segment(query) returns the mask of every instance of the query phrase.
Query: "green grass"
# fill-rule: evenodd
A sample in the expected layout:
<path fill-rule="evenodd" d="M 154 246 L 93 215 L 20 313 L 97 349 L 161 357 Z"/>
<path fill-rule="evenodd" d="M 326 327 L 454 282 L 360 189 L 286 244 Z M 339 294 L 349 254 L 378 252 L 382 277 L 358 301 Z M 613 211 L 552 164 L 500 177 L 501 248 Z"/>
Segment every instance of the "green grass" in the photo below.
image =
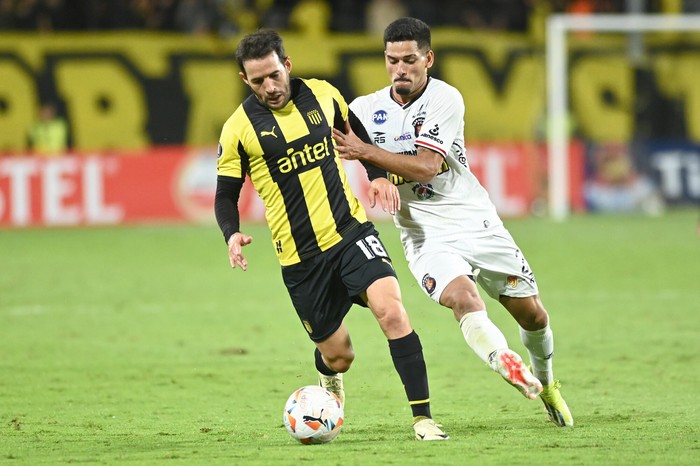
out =
<path fill-rule="evenodd" d="M 539 401 L 528 401 L 487 369 L 467 347 L 449 310 L 438 306 L 423 295 L 406 268 L 395 228 L 387 223 L 378 226 L 397 267 L 407 309 L 422 340 L 429 371 L 433 414 L 452 437 L 448 442 L 424 443 L 413 440 L 408 406 L 379 327 L 366 309 L 355 307 L 347 318 L 357 357 L 345 380 L 348 399 L 344 431 L 332 444 L 305 447 L 290 438 L 282 425 L 282 409 L 287 396 L 300 385 L 315 383 L 312 346 L 289 303 L 265 226 L 248 226 L 256 241 L 247 248 L 249 271 L 229 270 L 224 243 L 216 227 L 152 227 L 0 231 L 0 464 L 110 464 L 295 465 L 316 462 L 326 465 L 485 464 L 559 464 L 585 465 L 696 464 L 700 459 L 698 398 L 700 339 L 700 238 L 696 236 L 697 211 L 686 211 L 655 218 L 630 216 L 580 217 L 560 224 L 538 219 L 513 220 L 506 222 L 537 275 L 545 305 L 551 314 L 556 344 L 555 369 L 577 424 L 572 430 L 547 424 Z M 517 351 L 524 352 L 514 322 L 498 304 L 487 298 L 490 314 Z"/>

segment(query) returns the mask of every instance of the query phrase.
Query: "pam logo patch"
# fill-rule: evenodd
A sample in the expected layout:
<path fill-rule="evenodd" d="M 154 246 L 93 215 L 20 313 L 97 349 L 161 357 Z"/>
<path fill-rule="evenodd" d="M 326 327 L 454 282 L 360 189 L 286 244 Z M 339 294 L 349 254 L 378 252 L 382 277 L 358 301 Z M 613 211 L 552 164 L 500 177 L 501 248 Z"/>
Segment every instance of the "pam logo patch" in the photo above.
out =
<path fill-rule="evenodd" d="M 425 274 L 423 278 L 422 279 L 422 285 L 424 289 L 429 293 L 427 294 L 432 294 L 435 290 L 436 284 L 436 280 L 428 274 Z"/>
<path fill-rule="evenodd" d="M 387 112 L 383 110 L 378 110 L 373 114 L 372 118 L 374 123 L 377 124 L 382 124 L 386 122 L 387 120 Z"/>

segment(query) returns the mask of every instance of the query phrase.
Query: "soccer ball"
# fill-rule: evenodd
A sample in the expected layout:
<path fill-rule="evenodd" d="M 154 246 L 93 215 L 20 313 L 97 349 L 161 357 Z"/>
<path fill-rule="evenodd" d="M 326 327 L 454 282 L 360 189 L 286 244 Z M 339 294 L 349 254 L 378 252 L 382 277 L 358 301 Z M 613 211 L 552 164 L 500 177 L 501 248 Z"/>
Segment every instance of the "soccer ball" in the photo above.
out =
<path fill-rule="evenodd" d="M 338 435 L 342 427 L 344 420 L 343 408 L 337 396 L 324 388 L 314 385 L 310 385 L 299 388 L 291 394 L 286 403 L 283 415 L 284 425 L 292 437 L 304 444 L 318 444 L 330 442 Z"/>

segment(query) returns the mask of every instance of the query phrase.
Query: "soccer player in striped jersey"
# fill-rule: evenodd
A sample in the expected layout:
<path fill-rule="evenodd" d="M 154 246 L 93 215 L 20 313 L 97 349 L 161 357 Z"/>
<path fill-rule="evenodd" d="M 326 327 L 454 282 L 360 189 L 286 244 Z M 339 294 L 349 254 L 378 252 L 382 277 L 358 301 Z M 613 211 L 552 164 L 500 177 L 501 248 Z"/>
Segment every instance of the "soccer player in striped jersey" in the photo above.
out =
<path fill-rule="evenodd" d="M 523 254 L 501 221 L 487 193 L 469 169 L 464 142 L 464 101 L 458 90 L 428 73 L 435 60 L 429 26 L 416 18 L 400 18 L 387 27 L 384 34 L 385 62 L 392 84 L 372 94 L 358 98 L 350 104 L 350 120 L 353 130 L 333 131 L 339 157 L 346 159 L 357 159 L 385 170 L 384 175 L 397 186 L 401 198 L 381 200 L 394 213 L 410 269 L 423 290 L 435 301 L 452 310 L 468 345 L 491 368 L 530 399 L 541 398 L 552 422 L 560 426 L 573 426 L 572 415 L 559 390 L 560 384 L 554 379 L 552 370 L 553 336 L 549 323 L 549 316 L 541 301 L 535 277 Z M 503 334 L 488 317 L 485 304 L 479 294 L 476 283 L 505 307 L 518 323 L 521 339 L 529 354 L 532 372 L 517 353 L 510 349 Z M 353 134 L 370 137 L 374 145 L 365 143 Z"/>
<path fill-rule="evenodd" d="M 390 259 L 362 205 L 352 193 L 340 160 L 334 150 L 332 128 L 345 128 L 349 107 L 337 89 L 323 80 L 291 78 L 292 61 L 285 53 L 281 37 L 276 31 L 262 30 L 243 37 L 235 52 L 241 78 L 253 90 L 222 127 L 218 153 L 215 213 L 226 242 L 231 266 L 247 270 L 248 263 L 241 250 L 254 239 L 241 231 L 237 201 L 247 174 L 264 203 L 273 244 L 282 268 L 282 276 L 300 321 L 315 345 L 315 362 L 321 385 L 336 393 L 344 404 L 345 400 L 342 374 L 348 370 L 355 356 L 344 318 L 353 303 L 370 308 L 387 339 L 391 357 L 402 382 L 412 411 L 415 436 L 420 440 L 443 440 L 449 438 L 431 418 L 428 381 L 420 339 L 413 329 L 403 305 L 399 285 Z M 395 187 L 384 186 L 391 192 Z"/>

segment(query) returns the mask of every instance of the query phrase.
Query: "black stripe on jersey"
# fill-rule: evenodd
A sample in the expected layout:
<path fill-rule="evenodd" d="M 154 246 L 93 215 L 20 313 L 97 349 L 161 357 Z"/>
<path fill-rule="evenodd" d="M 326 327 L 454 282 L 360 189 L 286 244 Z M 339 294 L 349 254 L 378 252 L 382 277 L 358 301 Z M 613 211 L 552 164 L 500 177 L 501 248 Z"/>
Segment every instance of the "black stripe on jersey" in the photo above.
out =
<path fill-rule="evenodd" d="M 352 216 L 335 161 L 335 156 L 325 160 L 321 167 L 330 204 L 337 230 L 341 234 L 360 224 Z M 306 119 L 311 135 L 318 133 L 318 139 L 331 135 L 331 129 L 328 121 L 312 91 L 299 79 L 299 86 L 296 96 L 293 92 L 295 104 L 303 116 L 318 110 L 322 117 L 322 122 L 315 127 L 313 131 L 308 119 Z M 344 121 L 338 104 L 334 99 L 334 126 L 339 118 L 343 121 L 342 126 L 344 132 Z M 328 141 L 332 150 L 332 142 Z"/>
<path fill-rule="evenodd" d="M 334 106 L 335 116 L 334 123 L 333 127 L 346 134 L 345 121 L 343 118 L 341 110 L 338 102 L 334 100 Z"/>
<path fill-rule="evenodd" d="M 246 175 L 249 171 L 250 160 L 243 143 L 240 140 L 237 148 L 241 161 L 241 178 L 245 178 Z"/>

